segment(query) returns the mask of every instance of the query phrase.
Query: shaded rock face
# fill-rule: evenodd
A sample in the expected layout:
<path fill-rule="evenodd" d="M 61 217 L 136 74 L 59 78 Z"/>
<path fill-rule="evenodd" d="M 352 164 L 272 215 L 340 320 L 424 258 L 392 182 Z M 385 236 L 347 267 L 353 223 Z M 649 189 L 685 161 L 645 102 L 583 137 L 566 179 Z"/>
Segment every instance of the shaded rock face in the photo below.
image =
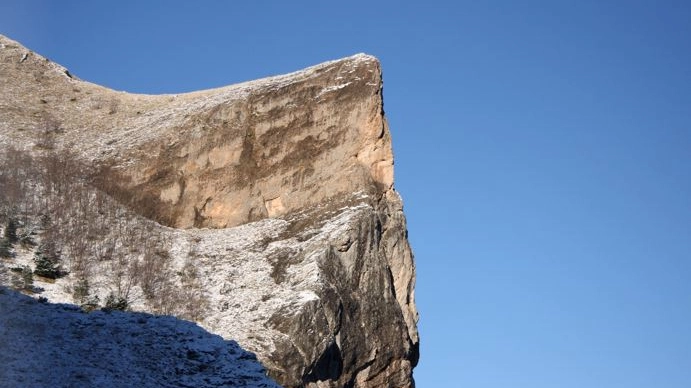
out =
<path fill-rule="evenodd" d="M 398 266 L 390 259 L 398 244 L 405 244 L 399 208 L 374 208 L 359 213 L 331 245 L 320 252 L 316 260 L 322 279 L 322 287 L 315 302 L 305 306 L 297 316 L 277 311 L 269 321 L 269 326 L 288 336 L 276 344 L 280 351 L 270 358 L 272 363 L 281 364 L 280 354 L 293 354 L 292 360 L 298 362 L 286 366 L 294 369 L 293 376 L 303 370 L 302 381 L 320 386 L 381 386 L 400 387 L 410 385 L 410 377 L 418 355 L 414 308 L 411 302 L 412 295 L 411 268 Z M 290 385 L 299 385 L 299 381 L 290 381 Z M 405 249 L 400 254 L 410 255 Z M 400 259 L 411 261 L 410 256 Z M 299 357 L 306 352 L 308 357 Z"/>
<path fill-rule="evenodd" d="M 160 222 L 159 232 L 174 241 L 173 257 L 181 257 L 193 250 L 210 303 L 201 325 L 254 351 L 273 377 L 286 387 L 413 387 L 412 372 L 418 358 L 417 313 L 414 302 L 415 270 L 400 199 L 393 187 L 393 161 L 390 134 L 383 112 L 381 70 L 377 59 L 361 54 L 289 74 L 207 91 L 176 95 L 148 96 L 117 92 L 76 79 L 64 69 L 0 35 L 0 145 L 11 145 L 39 156 L 46 147 L 76 151 L 80 159 L 94 166 L 91 183 L 143 217 Z"/>

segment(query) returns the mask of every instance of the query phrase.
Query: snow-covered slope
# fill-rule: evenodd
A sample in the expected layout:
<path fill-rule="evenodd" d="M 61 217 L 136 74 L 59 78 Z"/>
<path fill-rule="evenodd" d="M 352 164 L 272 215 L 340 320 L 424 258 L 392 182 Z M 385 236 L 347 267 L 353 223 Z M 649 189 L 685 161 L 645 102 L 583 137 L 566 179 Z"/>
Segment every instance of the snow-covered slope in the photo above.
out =
<path fill-rule="evenodd" d="M 208 332 L 193 323 L 168 316 L 158 316 L 142 313 L 112 311 L 108 312 L 98 311 L 86 313 L 74 305 L 42 303 L 33 298 L 5 288 L 0 288 L 0 387 L 238 387 L 275 388 L 280 387 L 265 375 L 264 369 L 253 354 L 242 349 L 237 343 Z"/>

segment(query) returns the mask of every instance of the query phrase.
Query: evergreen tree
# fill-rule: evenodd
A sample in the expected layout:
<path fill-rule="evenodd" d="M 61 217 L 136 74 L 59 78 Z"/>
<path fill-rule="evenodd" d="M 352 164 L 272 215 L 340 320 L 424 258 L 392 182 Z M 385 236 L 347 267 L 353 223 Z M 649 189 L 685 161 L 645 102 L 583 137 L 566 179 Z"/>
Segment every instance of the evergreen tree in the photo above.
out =
<path fill-rule="evenodd" d="M 10 244 L 14 244 L 18 241 L 17 230 L 17 222 L 15 218 L 14 217 L 10 217 L 4 231 L 4 239 L 8 241 Z"/>
<path fill-rule="evenodd" d="M 30 267 L 28 266 L 24 266 L 22 267 L 21 278 L 22 280 L 21 285 L 24 290 L 29 290 L 29 291 L 33 290 L 33 274 Z"/>
<path fill-rule="evenodd" d="M 35 274 L 43 277 L 55 279 L 62 276 L 63 274 L 61 267 L 61 259 L 60 257 L 61 253 L 55 248 L 55 244 L 49 241 L 40 245 L 34 255 L 35 270 L 34 271 Z"/>
<path fill-rule="evenodd" d="M 0 258 L 10 258 L 14 256 L 14 254 L 12 251 L 12 246 L 10 242 L 6 238 L 2 238 L 1 240 L 0 238 Z"/>

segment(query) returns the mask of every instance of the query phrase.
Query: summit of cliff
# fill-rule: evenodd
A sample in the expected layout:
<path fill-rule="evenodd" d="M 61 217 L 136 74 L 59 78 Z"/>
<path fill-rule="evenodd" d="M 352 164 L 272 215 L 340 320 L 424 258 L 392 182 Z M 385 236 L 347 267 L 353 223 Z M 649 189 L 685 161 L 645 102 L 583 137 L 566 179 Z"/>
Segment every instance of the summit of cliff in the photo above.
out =
<path fill-rule="evenodd" d="M 286 387 L 413 387 L 412 370 L 418 359 L 417 313 L 414 301 L 415 268 L 400 197 L 394 188 L 391 136 L 383 109 L 381 64 L 372 56 L 359 54 L 291 73 L 214 89 L 182 94 L 150 95 L 121 93 L 79 79 L 65 68 L 0 35 L 0 146 L 8 152 L 0 156 L 7 168 L 0 172 L 0 189 L 8 193 L 0 199 L 0 229 L 15 228 L 38 241 L 36 245 L 17 246 L 0 263 L 8 268 L 32 268 L 45 242 L 60 246 L 63 268 L 55 281 L 38 278 L 40 294 L 54 302 L 84 303 L 80 287 L 88 283 L 90 296 L 101 301 L 113 295 L 132 310 L 175 315 L 193 321 L 257 354 L 273 378 Z"/>

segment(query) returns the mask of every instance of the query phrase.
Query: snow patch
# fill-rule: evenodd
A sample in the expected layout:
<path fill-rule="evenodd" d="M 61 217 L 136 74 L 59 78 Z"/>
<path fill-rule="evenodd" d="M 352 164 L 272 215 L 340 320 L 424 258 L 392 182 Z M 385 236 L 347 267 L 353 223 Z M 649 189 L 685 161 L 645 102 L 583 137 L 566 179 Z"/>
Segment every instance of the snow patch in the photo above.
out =
<path fill-rule="evenodd" d="M 347 83 L 336 85 L 329 86 L 321 90 L 317 95 L 317 97 L 327 93 L 342 89 L 346 87 L 352 83 L 353 82 L 347 82 Z"/>
<path fill-rule="evenodd" d="M 315 301 L 320 299 L 317 294 L 313 292 L 308 290 L 304 290 L 304 291 L 299 292 L 298 297 L 299 295 L 299 302 L 303 303 L 303 304 L 311 301 Z"/>

